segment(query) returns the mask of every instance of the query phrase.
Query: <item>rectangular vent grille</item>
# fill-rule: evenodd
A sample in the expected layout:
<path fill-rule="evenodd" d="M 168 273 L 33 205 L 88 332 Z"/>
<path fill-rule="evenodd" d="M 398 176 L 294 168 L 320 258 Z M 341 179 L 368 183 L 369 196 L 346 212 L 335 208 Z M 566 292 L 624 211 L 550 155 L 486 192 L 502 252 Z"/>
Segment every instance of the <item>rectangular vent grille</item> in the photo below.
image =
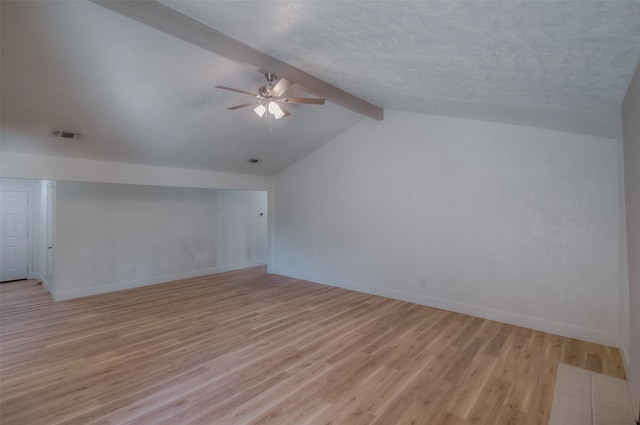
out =
<path fill-rule="evenodd" d="M 80 139 L 82 136 L 82 134 L 76 132 L 68 131 L 64 130 L 54 129 L 51 133 L 52 136 L 57 137 L 71 139 Z"/>

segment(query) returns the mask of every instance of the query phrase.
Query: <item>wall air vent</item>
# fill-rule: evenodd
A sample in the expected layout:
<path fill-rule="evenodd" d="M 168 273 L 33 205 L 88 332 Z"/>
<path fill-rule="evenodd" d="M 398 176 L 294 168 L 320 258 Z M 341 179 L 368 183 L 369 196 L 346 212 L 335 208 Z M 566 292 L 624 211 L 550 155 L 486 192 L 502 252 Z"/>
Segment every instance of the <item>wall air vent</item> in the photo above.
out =
<path fill-rule="evenodd" d="M 52 136 L 57 137 L 69 139 L 80 139 L 83 135 L 80 133 L 69 131 L 57 129 L 53 129 L 51 133 Z"/>

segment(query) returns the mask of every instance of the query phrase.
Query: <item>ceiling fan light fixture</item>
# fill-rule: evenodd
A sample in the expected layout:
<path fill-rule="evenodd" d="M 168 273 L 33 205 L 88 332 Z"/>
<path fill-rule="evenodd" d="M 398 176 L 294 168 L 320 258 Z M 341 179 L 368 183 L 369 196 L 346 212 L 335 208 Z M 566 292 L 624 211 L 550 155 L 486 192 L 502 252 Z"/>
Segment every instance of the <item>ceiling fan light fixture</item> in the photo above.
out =
<path fill-rule="evenodd" d="M 261 104 L 254 108 L 254 112 L 260 117 L 263 117 L 267 109 L 264 105 Z"/>
<path fill-rule="evenodd" d="M 279 119 L 283 117 L 285 114 L 284 112 L 278 104 L 278 103 L 273 101 L 269 103 L 269 109 L 268 107 L 269 112 L 273 115 L 275 119 Z"/>

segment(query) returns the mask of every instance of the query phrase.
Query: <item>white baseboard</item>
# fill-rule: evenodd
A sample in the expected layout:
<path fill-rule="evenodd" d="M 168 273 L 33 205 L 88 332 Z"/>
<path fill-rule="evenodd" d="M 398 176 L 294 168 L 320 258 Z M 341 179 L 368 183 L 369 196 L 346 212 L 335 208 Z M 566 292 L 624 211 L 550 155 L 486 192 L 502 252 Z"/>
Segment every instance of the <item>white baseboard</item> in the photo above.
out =
<path fill-rule="evenodd" d="M 117 291 L 129 289 L 184 279 L 237 270 L 252 267 L 265 265 L 267 260 L 259 260 L 257 261 L 221 266 L 214 267 L 192 271 L 182 272 L 136 280 L 99 285 L 64 291 L 50 291 L 54 300 L 59 301 Z"/>
<path fill-rule="evenodd" d="M 563 336 L 615 347 L 619 346 L 619 335 L 580 327 L 529 316 L 461 303 L 454 301 L 426 296 L 425 295 L 365 285 L 353 282 L 302 273 L 279 268 L 268 267 L 268 272 L 294 278 L 356 291 L 414 303 L 501 322 Z"/>

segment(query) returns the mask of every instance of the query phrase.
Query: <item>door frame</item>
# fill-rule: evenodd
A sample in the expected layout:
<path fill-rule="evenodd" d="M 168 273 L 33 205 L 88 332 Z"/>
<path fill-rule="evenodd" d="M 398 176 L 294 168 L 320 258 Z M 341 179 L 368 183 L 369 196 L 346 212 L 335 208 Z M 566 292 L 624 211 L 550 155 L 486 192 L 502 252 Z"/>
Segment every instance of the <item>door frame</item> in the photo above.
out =
<path fill-rule="evenodd" d="M 27 279 L 35 279 L 36 275 L 33 262 L 34 258 L 33 243 L 33 209 L 35 186 L 39 182 L 35 180 L 12 179 L 2 178 L 0 181 L 0 192 L 6 191 L 17 192 L 27 192 Z"/>

